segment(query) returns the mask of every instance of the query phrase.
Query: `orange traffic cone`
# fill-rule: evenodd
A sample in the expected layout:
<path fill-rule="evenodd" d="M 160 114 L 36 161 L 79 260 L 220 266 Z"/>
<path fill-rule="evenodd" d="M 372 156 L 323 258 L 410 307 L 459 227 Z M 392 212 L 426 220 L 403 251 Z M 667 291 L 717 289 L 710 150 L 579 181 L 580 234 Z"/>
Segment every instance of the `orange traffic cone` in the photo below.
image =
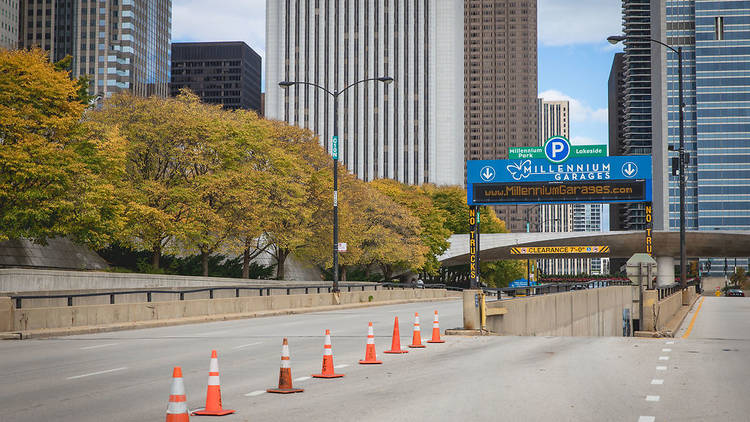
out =
<path fill-rule="evenodd" d="M 432 335 L 432 339 L 427 342 L 430 343 L 445 343 L 445 341 L 441 340 L 440 335 L 440 331 L 438 317 L 438 312 L 439 311 L 435 310 L 434 317 Z"/>
<path fill-rule="evenodd" d="M 422 348 L 427 347 L 421 343 L 421 332 L 419 318 L 419 314 L 415 312 L 415 318 L 413 332 L 413 338 L 412 343 L 407 347 L 412 348 Z"/>
<path fill-rule="evenodd" d="M 168 406 L 166 413 L 166 422 L 189 422 L 189 414 L 186 402 L 185 388 L 180 367 L 174 367 L 172 375 L 173 379 L 170 391 Z"/>
<path fill-rule="evenodd" d="M 366 355 L 364 360 L 359 361 L 360 364 L 382 364 L 382 361 L 378 361 L 376 357 L 376 353 L 374 341 L 374 335 L 373 326 L 372 322 L 369 322 L 368 329 L 367 343 L 366 350 Z"/>
<path fill-rule="evenodd" d="M 288 338 L 284 338 L 282 348 L 281 364 L 279 378 L 278 388 L 267 389 L 267 392 L 272 393 L 278 393 L 285 394 L 302 392 L 305 390 L 301 389 L 293 388 L 292 383 L 291 369 L 289 363 L 290 358 L 289 353 Z"/>
<path fill-rule="evenodd" d="M 207 392 L 206 405 L 203 410 L 192 412 L 192 415 L 209 416 L 224 416 L 235 412 L 235 410 L 223 409 L 222 405 L 219 374 L 218 359 L 216 350 L 212 350 L 209 372 Z"/>
<path fill-rule="evenodd" d="M 322 369 L 320 374 L 312 374 L 312 377 L 317 378 L 336 378 L 343 377 L 345 374 L 336 374 L 334 370 L 333 358 L 331 341 L 330 334 L 330 330 L 326 328 L 325 335 L 324 350 L 323 354 Z"/>
<path fill-rule="evenodd" d="M 395 318 L 394 325 L 391 350 L 388 350 L 383 353 L 394 354 L 401 354 L 408 353 L 408 350 L 402 350 L 401 347 L 400 342 L 399 323 L 397 315 Z"/>

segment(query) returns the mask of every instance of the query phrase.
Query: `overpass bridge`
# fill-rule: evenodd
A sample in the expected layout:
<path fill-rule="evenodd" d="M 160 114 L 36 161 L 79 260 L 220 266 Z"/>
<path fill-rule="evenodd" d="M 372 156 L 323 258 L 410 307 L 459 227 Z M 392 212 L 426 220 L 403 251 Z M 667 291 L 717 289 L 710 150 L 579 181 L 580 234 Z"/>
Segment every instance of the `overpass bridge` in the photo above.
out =
<path fill-rule="evenodd" d="M 506 259 L 539 259 L 562 258 L 553 254 L 533 254 L 515 255 L 511 254 L 511 248 L 521 247 L 590 246 L 598 245 L 609 246 L 609 253 L 564 254 L 564 258 L 593 258 L 597 257 L 626 258 L 645 250 L 645 231 L 618 231 L 616 232 L 563 232 L 541 233 L 505 233 L 481 234 L 479 255 L 481 261 L 494 261 Z M 750 231 L 686 231 L 686 253 L 688 258 L 715 257 L 747 257 L 750 253 Z M 653 254 L 658 264 L 657 285 L 670 284 L 674 282 L 674 265 L 680 254 L 680 233 L 676 231 L 652 230 Z M 451 246 L 438 258 L 446 266 L 469 264 L 469 234 L 452 235 L 449 241 Z"/>

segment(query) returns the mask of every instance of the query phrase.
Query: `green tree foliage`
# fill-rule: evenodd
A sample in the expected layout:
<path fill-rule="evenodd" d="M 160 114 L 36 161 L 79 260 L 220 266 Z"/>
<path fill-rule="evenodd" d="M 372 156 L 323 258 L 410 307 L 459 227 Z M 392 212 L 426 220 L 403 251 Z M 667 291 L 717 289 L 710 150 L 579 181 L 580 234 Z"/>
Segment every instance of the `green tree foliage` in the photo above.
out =
<path fill-rule="evenodd" d="M 74 240 L 96 246 L 108 243 L 121 226 L 122 207 L 118 197 L 119 182 L 124 158 L 123 141 L 115 129 L 81 123 L 84 107 L 77 96 L 76 85 L 70 80 L 68 72 L 56 69 L 49 61 L 46 54 L 40 50 L 22 51 L 11 51 L 0 49 L 0 240 L 24 238 L 43 243 L 50 237 L 66 236 Z"/>

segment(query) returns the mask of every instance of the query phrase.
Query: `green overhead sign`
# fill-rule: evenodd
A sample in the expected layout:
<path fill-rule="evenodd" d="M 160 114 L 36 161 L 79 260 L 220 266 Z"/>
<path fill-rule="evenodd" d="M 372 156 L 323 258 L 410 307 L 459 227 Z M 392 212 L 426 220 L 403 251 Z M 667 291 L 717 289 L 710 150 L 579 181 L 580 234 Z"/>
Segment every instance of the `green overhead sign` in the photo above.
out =
<path fill-rule="evenodd" d="M 513 147 L 509 148 L 509 159 L 547 159 L 554 162 L 559 162 L 551 159 L 549 154 L 558 152 L 560 151 L 554 150 L 555 142 L 567 145 L 566 149 L 565 146 L 559 148 L 566 151 L 566 155 L 562 161 L 571 158 L 602 157 L 607 157 L 607 145 L 582 145 L 576 146 L 570 145 L 569 141 L 563 137 L 551 137 L 545 144 L 545 146 L 533 147 Z"/>

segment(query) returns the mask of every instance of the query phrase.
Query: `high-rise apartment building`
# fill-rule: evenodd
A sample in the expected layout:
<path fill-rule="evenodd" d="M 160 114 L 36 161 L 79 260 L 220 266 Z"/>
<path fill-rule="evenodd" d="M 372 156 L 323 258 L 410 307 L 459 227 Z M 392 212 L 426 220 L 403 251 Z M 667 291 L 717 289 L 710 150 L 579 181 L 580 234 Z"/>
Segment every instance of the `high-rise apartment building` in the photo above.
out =
<path fill-rule="evenodd" d="M 463 59 L 463 0 L 393 0 L 381 1 L 351 0 L 290 0 L 286 1 L 266 0 L 266 83 L 265 112 L 267 116 L 310 129 L 319 135 L 321 145 L 331 152 L 334 119 L 338 119 L 339 158 L 346 167 L 364 180 L 389 178 L 412 184 L 430 183 L 463 185 L 464 165 L 463 136 Z M 391 76 L 394 83 L 366 82 L 349 89 L 338 98 L 338 116 L 333 115 L 333 99 L 322 90 L 306 85 L 296 85 L 284 90 L 277 84 L 281 81 L 309 82 L 320 85 L 332 91 L 341 90 L 361 79 Z"/>
<path fill-rule="evenodd" d="M 49 51 L 51 61 L 57 61 L 70 54 L 73 59 L 71 72 L 73 77 L 86 76 L 91 79 L 92 93 L 107 97 L 117 92 L 128 91 L 141 96 L 158 95 L 167 97 L 169 80 L 171 24 L 171 0 L 21 0 L 19 26 L 19 48 L 39 47 Z"/>
<path fill-rule="evenodd" d="M 19 9 L 19 0 L 0 0 L 0 48 L 10 49 L 14 49 L 17 47 L 18 39 Z"/>
<path fill-rule="evenodd" d="M 199 96 L 203 102 L 222 105 L 225 109 L 251 109 L 261 112 L 261 57 L 243 41 L 236 42 L 201 42 L 171 43 L 171 71 L 170 96 L 176 96 L 181 88 L 188 88 Z"/>
<path fill-rule="evenodd" d="M 563 136 L 570 139 L 570 124 L 569 101 L 548 101 L 538 98 L 538 145 L 543 145 L 546 140 L 554 136 Z M 539 205 L 538 232 L 573 232 L 573 204 L 560 204 L 558 205 Z M 575 266 L 572 259 L 557 258 L 559 259 L 547 259 L 539 260 L 539 269 L 547 275 L 571 274 Z"/>
<path fill-rule="evenodd" d="M 608 82 L 608 120 L 609 138 L 608 147 L 609 155 L 619 155 L 620 150 L 624 144 L 625 104 L 625 76 L 624 53 L 616 53 L 613 60 Z M 614 231 L 626 230 L 625 224 L 628 204 L 610 204 L 610 229 Z"/>
<path fill-rule="evenodd" d="M 487 159 L 507 159 L 509 147 L 537 146 L 537 124 L 537 0 L 464 0 L 464 135 L 466 159 L 472 160 Z M 526 231 L 526 214 L 533 221 L 538 220 L 537 207 L 513 206 L 497 206 L 496 210 L 500 218 L 504 220 L 511 231 Z"/>

